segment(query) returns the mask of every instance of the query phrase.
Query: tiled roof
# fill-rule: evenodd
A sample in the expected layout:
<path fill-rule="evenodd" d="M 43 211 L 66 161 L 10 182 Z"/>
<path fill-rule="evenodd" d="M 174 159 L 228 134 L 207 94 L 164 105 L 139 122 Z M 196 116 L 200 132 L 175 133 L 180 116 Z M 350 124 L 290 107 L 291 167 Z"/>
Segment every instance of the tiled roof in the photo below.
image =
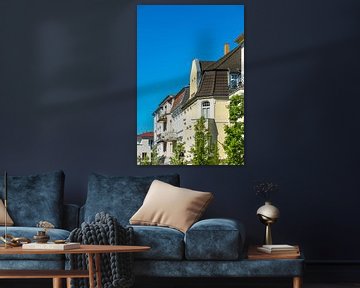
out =
<path fill-rule="evenodd" d="M 205 71 L 203 75 L 200 83 L 198 92 L 196 93 L 195 97 L 210 96 L 219 96 L 228 97 L 229 93 L 228 79 L 228 75 L 226 70 L 215 70 L 211 71 Z"/>
<path fill-rule="evenodd" d="M 241 63 L 241 48 L 242 47 L 238 46 L 237 47 L 225 55 L 217 61 L 208 66 L 207 66 L 206 70 L 218 70 L 220 69 L 229 70 L 232 72 L 238 72 L 240 71 Z"/>
<path fill-rule="evenodd" d="M 171 102 L 171 100 L 172 100 L 174 96 L 172 95 L 167 95 L 160 103 L 156 109 L 152 114 L 154 116 L 166 102 Z"/>
<path fill-rule="evenodd" d="M 184 103 L 185 103 L 188 98 L 189 92 L 189 86 L 182 88 L 175 97 L 174 100 L 173 105 L 171 111 L 172 112 L 178 108 L 178 107 Z M 186 96 L 187 93 L 187 98 Z"/>
<path fill-rule="evenodd" d="M 241 44 L 244 40 L 244 33 L 241 34 L 233 41 L 239 44 Z"/>
<path fill-rule="evenodd" d="M 199 61 L 200 66 L 201 70 L 202 71 L 206 71 L 204 70 L 208 69 L 206 68 L 217 61 Z"/>
<path fill-rule="evenodd" d="M 140 139 L 149 138 L 153 138 L 154 134 L 153 132 L 145 132 L 141 134 L 139 134 L 138 133 L 137 138 L 142 138 Z"/>

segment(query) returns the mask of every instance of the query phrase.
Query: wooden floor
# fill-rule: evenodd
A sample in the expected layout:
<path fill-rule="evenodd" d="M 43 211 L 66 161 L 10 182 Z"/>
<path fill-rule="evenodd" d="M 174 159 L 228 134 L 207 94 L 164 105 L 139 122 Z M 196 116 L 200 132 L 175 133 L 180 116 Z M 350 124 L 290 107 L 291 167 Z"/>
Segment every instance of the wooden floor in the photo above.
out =
<path fill-rule="evenodd" d="M 196 288 L 291 288 L 292 286 L 290 282 L 268 283 L 262 281 L 258 283 L 254 280 L 252 281 L 246 281 L 245 283 L 241 282 L 237 284 L 221 285 L 222 284 L 208 285 L 210 284 L 203 285 L 200 283 L 195 283 L 183 284 L 179 285 L 174 283 L 164 283 L 160 284 L 150 283 L 136 283 L 134 288 Z M 0 280 L 0 288 L 52 288 L 52 282 L 47 279 L 35 280 L 29 279 L 31 280 Z M 303 288 L 360 288 L 360 283 L 304 283 Z"/>

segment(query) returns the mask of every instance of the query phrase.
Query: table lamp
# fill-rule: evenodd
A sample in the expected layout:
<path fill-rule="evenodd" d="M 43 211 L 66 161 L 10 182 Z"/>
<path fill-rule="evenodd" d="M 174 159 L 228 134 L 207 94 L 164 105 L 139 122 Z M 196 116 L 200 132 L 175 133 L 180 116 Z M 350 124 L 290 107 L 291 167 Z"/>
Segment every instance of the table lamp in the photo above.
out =
<path fill-rule="evenodd" d="M 257 211 L 257 214 L 261 222 L 265 225 L 266 225 L 265 232 L 265 241 L 264 241 L 266 245 L 272 245 L 271 225 L 276 222 L 280 215 L 279 209 L 271 204 L 271 202 L 267 201 L 266 200 L 265 205 L 264 205 L 260 207 Z"/>

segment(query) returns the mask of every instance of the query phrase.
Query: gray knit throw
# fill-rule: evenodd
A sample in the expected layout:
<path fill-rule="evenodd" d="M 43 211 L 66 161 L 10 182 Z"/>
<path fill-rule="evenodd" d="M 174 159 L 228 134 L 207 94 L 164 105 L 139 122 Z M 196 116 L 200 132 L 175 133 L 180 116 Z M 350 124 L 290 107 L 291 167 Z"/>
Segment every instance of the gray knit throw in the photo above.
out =
<path fill-rule="evenodd" d="M 132 227 L 125 228 L 120 225 L 115 218 L 103 212 L 102 212 L 95 215 L 95 221 L 90 223 L 85 222 L 81 224 L 81 228 L 76 228 L 70 233 L 69 240 L 72 242 L 79 242 L 83 244 L 112 245 L 133 245 L 133 231 Z M 133 257 L 132 253 L 110 253 L 108 254 L 101 254 L 101 265 L 102 287 L 105 288 L 127 288 L 132 287 L 134 283 L 133 266 Z M 71 254 L 67 257 L 70 259 L 70 268 L 77 270 L 86 270 L 88 261 L 87 256 L 83 254 Z M 71 287 L 74 288 L 89 288 L 88 279 L 73 279 Z"/>

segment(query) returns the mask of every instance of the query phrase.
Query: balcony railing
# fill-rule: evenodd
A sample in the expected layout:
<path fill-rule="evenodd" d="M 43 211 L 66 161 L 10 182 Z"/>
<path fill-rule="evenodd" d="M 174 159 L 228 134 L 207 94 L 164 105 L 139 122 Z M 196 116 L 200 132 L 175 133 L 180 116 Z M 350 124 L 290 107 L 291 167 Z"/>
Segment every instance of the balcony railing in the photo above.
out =
<path fill-rule="evenodd" d="M 168 131 L 164 131 L 166 132 L 163 132 L 157 135 L 157 140 L 158 142 L 163 141 L 176 141 L 178 138 L 176 133 L 172 131 L 173 132 Z"/>

